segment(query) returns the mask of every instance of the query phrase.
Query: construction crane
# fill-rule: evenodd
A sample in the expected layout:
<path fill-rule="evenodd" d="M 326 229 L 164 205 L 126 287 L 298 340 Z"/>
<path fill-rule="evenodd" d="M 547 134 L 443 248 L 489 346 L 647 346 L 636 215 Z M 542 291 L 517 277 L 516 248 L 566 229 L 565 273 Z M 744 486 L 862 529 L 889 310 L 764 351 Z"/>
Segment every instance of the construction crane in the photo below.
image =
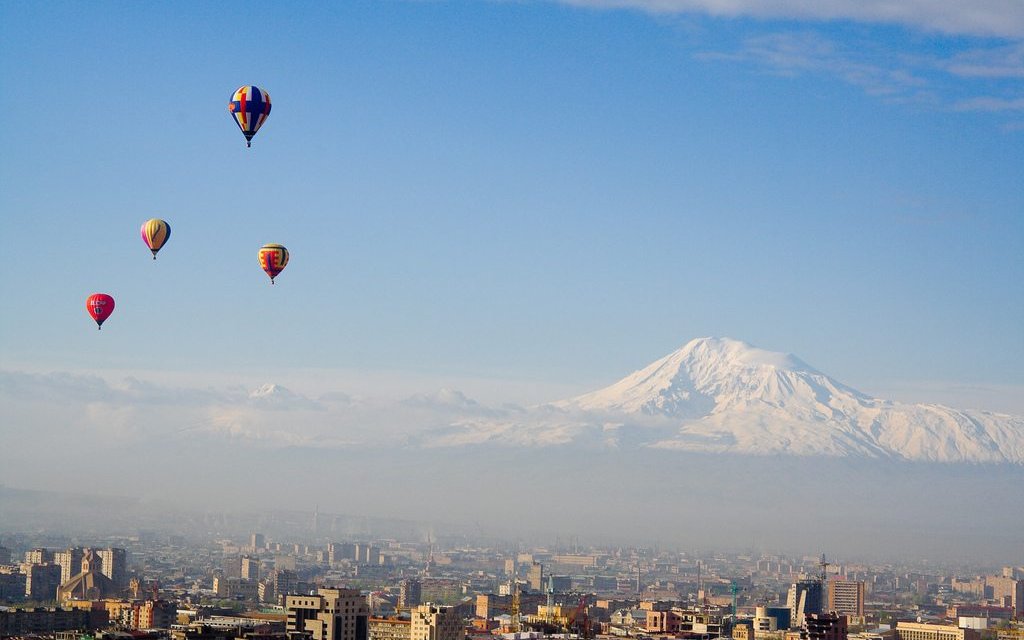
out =
<path fill-rule="evenodd" d="M 428 551 L 428 555 L 425 566 L 422 573 L 423 577 L 429 577 L 434 563 L 433 545 L 429 531 L 427 535 Z"/>
<path fill-rule="evenodd" d="M 591 637 L 591 627 L 589 617 L 587 611 L 587 595 L 583 594 L 580 598 L 575 614 L 573 623 L 576 628 L 578 637 L 584 640 L 589 640 Z"/>
<path fill-rule="evenodd" d="M 514 572 L 512 577 L 511 592 L 512 597 L 509 609 L 511 629 L 512 633 L 518 633 L 521 629 L 521 603 L 520 592 L 516 572 Z"/>
<path fill-rule="evenodd" d="M 554 600 L 553 581 L 549 575 L 549 579 L 547 587 L 547 596 L 546 609 L 545 622 L 552 623 L 554 620 Z"/>
<path fill-rule="evenodd" d="M 832 564 L 828 562 L 824 553 L 822 553 L 819 563 L 820 571 L 819 577 L 821 588 L 820 598 L 821 598 L 822 611 L 827 611 L 828 593 L 828 584 L 827 580 L 828 576 L 828 567 Z"/>

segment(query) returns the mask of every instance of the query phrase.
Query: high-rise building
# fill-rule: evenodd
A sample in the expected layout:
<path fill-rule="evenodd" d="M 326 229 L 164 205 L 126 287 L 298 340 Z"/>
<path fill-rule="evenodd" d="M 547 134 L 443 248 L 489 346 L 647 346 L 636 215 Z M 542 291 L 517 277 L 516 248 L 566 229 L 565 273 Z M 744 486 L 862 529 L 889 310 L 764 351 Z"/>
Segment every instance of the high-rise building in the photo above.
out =
<path fill-rule="evenodd" d="M 10 549 L 0 545 L 0 565 L 6 565 L 10 564 L 11 558 L 11 554 Z"/>
<path fill-rule="evenodd" d="M 43 564 L 52 562 L 52 554 L 50 550 L 43 548 L 37 548 L 29 551 L 26 551 L 24 556 L 26 564 Z"/>
<path fill-rule="evenodd" d="M 465 630 L 460 617 L 454 607 L 448 606 L 440 606 L 428 603 L 420 605 L 411 611 L 411 629 L 410 640 L 462 640 L 465 636 Z"/>
<path fill-rule="evenodd" d="M 261 602 L 267 602 L 275 604 L 280 604 L 284 596 L 288 594 L 296 591 L 298 584 L 298 578 L 296 573 L 292 570 L 280 569 L 274 569 L 260 582 L 258 595 Z"/>
<path fill-rule="evenodd" d="M 356 555 L 356 545 L 352 543 L 332 543 L 327 544 L 327 562 L 332 565 L 335 565 L 343 560 L 353 560 L 358 559 Z"/>
<path fill-rule="evenodd" d="M 84 548 L 80 547 L 73 547 L 65 550 L 54 553 L 54 562 L 61 566 L 61 576 L 60 580 L 61 584 L 65 583 L 73 576 L 78 574 L 82 569 L 82 561 L 84 552 Z"/>
<path fill-rule="evenodd" d="M 240 576 L 243 580 L 258 581 L 260 572 L 260 563 L 258 558 L 247 556 L 243 556 L 241 559 L 241 563 Z"/>
<path fill-rule="evenodd" d="M 790 610 L 790 628 L 802 628 L 807 613 L 822 613 L 822 583 L 818 580 L 799 580 L 790 587 L 787 600 L 787 605 Z"/>
<path fill-rule="evenodd" d="M 1017 580 L 1011 577 L 999 576 L 990 576 L 986 578 L 986 586 L 992 590 L 992 598 L 996 601 L 998 605 L 1012 607 L 1017 618 L 1024 617 L 1024 580 Z"/>
<path fill-rule="evenodd" d="M 49 563 L 45 564 L 26 564 L 21 567 L 26 576 L 25 585 L 25 595 L 28 600 L 48 601 L 57 599 L 58 588 L 60 585 L 61 569 L 60 565 Z"/>
<path fill-rule="evenodd" d="M 540 592 L 544 590 L 545 587 L 543 577 L 543 564 L 537 562 L 533 562 L 528 570 L 527 579 L 529 587 L 532 591 Z"/>
<path fill-rule="evenodd" d="M 554 593 L 566 593 L 572 590 L 572 580 L 571 576 L 563 575 L 549 575 L 545 591 L 545 593 L 549 592 Z"/>
<path fill-rule="evenodd" d="M 461 579 L 453 578 L 425 578 L 421 580 L 421 602 L 431 602 L 441 604 L 454 604 L 461 600 L 463 584 Z"/>
<path fill-rule="evenodd" d="M 357 543 L 354 549 L 354 559 L 358 562 L 364 564 L 370 564 L 375 565 L 380 564 L 380 549 L 372 544 L 364 543 Z"/>
<path fill-rule="evenodd" d="M 225 555 L 222 562 L 222 575 L 226 578 L 241 578 L 241 559 L 239 555 Z"/>
<path fill-rule="evenodd" d="M 265 536 L 261 533 L 252 533 L 250 537 L 250 546 L 254 553 L 265 548 Z"/>
<path fill-rule="evenodd" d="M 420 580 L 415 579 L 407 579 L 400 582 L 399 604 L 399 608 L 408 609 L 420 605 L 422 601 L 422 592 Z"/>
<path fill-rule="evenodd" d="M 381 552 L 380 548 L 373 546 L 368 546 L 364 557 L 363 562 L 370 565 L 381 565 Z"/>
<path fill-rule="evenodd" d="M 801 640 L 847 640 L 848 636 L 847 616 L 834 613 L 807 613 L 800 634 Z"/>
<path fill-rule="evenodd" d="M 287 614 L 286 632 L 305 632 L 311 635 L 312 640 L 368 640 L 368 608 L 366 600 L 357 589 L 333 588 L 320 588 L 315 595 L 289 595 L 285 597 L 285 607 Z"/>
<path fill-rule="evenodd" d="M 856 624 L 862 624 L 864 619 L 865 581 L 841 580 L 834 580 L 829 582 L 828 597 L 828 610 L 834 612 L 848 616 Z"/>
<path fill-rule="evenodd" d="M 26 592 L 26 575 L 19 571 L 0 570 L 0 602 L 19 602 L 24 599 Z"/>
<path fill-rule="evenodd" d="M 102 549 L 98 553 L 101 563 L 101 573 L 109 578 L 118 589 L 124 589 L 127 585 L 127 556 L 124 548 L 112 548 Z"/>

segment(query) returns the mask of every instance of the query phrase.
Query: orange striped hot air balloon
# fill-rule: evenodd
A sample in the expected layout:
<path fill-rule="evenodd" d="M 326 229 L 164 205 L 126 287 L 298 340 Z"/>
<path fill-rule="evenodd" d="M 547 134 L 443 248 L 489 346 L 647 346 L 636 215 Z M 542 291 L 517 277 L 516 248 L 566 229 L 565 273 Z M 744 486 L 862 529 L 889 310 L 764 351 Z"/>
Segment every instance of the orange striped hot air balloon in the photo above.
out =
<path fill-rule="evenodd" d="M 261 266 L 271 279 L 272 284 L 274 284 L 274 279 L 285 267 L 289 260 L 289 252 L 285 247 L 279 244 L 265 244 L 259 251 L 258 257 Z"/>
<path fill-rule="evenodd" d="M 152 253 L 155 261 L 157 252 L 162 248 L 169 238 L 171 233 L 171 229 L 168 223 L 161 219 L 153 218 L 142 224 L 141 231 L 141 235 L 143 240 Z"/>

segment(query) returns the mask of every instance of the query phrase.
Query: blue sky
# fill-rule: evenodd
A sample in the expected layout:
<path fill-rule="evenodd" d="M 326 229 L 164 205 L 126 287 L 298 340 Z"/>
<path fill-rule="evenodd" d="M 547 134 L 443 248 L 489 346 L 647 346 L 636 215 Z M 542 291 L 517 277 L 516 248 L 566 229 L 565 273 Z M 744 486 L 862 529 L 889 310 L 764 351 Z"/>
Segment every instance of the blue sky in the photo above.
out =
<path fill-rule="evenodd" d="M 229 4 L 215 3 L 1 3 L 0 8 L 0 225 L 5 267 L 0 289 L 14 310 L 0 317 L 0 359 L 6 369 L 188 376 L 218 384 L 319 379 L 343 389 L 356 378 L 386 387 L 414 375 L 426 388 L 443 379 L 482 380 L 500 397 L 504 381 L 519 381 L 537 401 L 612 381 L 701 335 L 729 336 L 798 356 L 843 381 L 875 394 L 902 388 L 910 399 L 962 401 L 980 387 L 995 409 L 1007 409 L 1024 384 L 1024 12 L 1017 3 L 979 3 L 979 15 L 959 15 L 956 3 L 912 1 L 897 21 L 871 14 L 872 3 L 829 3 L 836 15 L 810 15 L 795 3 L 732 3 L 738 10 L 723 16 L 714 1 L 637 2 L 382 2 Z M 271 93 L 274 111 L 249 150 L 225 108 L 234 88 L 252 82 Z M 287 245 L 292 261 L 273 288 L 258 266 L 255 252 L 266 241 Z M 174 234 L 154 264 L 137 233 L 150 216 L 168 219 Z M 113 294 L 118 308 L 101 333 L 94 330 L 83 303 L 92 291 Z"/>

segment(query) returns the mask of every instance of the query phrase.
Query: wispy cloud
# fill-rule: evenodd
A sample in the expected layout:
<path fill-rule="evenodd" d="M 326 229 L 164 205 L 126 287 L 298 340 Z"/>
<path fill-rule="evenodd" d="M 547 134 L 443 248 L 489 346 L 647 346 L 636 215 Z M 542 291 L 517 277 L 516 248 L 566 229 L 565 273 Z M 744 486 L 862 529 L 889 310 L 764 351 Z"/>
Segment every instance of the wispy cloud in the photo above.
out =
<path fill-rule="evenodd" d="M 946 57 L 900 50 L 881 42 L 851 42 L 834 40 L 812 31 L 774 33 L 749 37 L 732 50 L 695 53 L 697 59 L 748 65 L 776 75 L 791 77 L 810 75 L 833 78 L 861 89 L 867 94 L 895 103 L 911 103 L 949 111 L 998 113 L 1024 110 L 1024 99 L 1017 78 L 1024 77 L 1024 44 L 994 48 L 977 48 Z M 993 93 L 1009 94 L 1000 97 Z"/>
<path fill-rule="evenodd" d="M 958 76 L 980 78 L 1024 78 L 1024 41 L 1009 45 L 992 48 L 979 48 L 957 54 L 948 60 L 945 66 L 948 72 Z"/>
<path fill-rule="evenodd" d="M 709 405 L 692 414 L 656 414 L 590 405 L 570 400 L 529 407 L 485 405 L 451 388 L 404 398 L 355 400 L 342 393 L 326 393 L 317 401 L 272 383 L 249 391 L 241 387 L 193 390 L 164 386 L 131 378 L 112 383 L 97 377 L 62 373 L 45 375 L 0 371 L 0 402 L 4 407 L 8 437 L 68 457 L 54 462 L 63 465 L 83 454 L 101 450 L 106 453 L 138 447 L 171 453 L 199 449 L 235 454 L 241 447 L 253 450 L 314 450 L 323 451 L 438 450 L 471 446 L 503 449 L 572 446 L 591 451 L 633 450 L 653 446 L 693 451 L 735 449 L 738 442 L 721 435 L 742 423 L 740 449 L 813 453 L 816 447 L 831 446 L 830 454 L 871 455 L 859 427 L 842 427 L 854 434 L 849 442 L 833 443 L 833 437 L 819 430 L 820 422 L 806 422 L 818 439 L 801 436 L 802 451 L 792 444 L 792 415 L 779 420 L 754 411 L 749 417 Z M 886 408 L 898 419 L 919 409 Z M 1008 429 L 1019 429 L 1019 418 Z"/>
<path fill-rule="evenodd" d="M 958 102 L 954 108 L 959 111 L 974 111 L 997 112 L 1007 111 L 1024 110 L 1024 98 L 1009 99 L 993 97 L 978 97 Z"/>
<path fill-rule="evenodd" d="M 862 47 L 856 50 L 841 45 L 814 32 L 784 32 L 752 37 L 744 41 L 739 49 L 729 52 L 706 52 L 697 54 L 698 59 L 717 60 L 756 64 L 776 74 L 793 76 L 808 73 L 828 75 L 860 88 L 872 95 L 909 97 L 925 89 L 928 83 L 908 67 L 887 65 L 874 61 L 871 57 L 886 58 L 884 53 L 870 51 Z"/>
<path fill-rule="evenodd" d="M 1024 37 L 1024 4 L 1016 0 L 903 0 L 896 2 L 889 0 L 832 0 L 813 2 L 802 0 L 559 0 L 566 4 L 601 9 L 635 9 L 657 14 L 680 14 L 693 13 L 724 17 L 749 17 L 759 19 L 796 19 L 818 21 L 845 21 L 898 25 L 920 30 L 951 34 L 1019 38 Z"/>
<path fill-rule="evenodd" d="M 922 105 L 939 110 L 999 113 L 1020 109 L 1018 80 L 1024 77 L 1024 2 L 1013 0 L 985 0 L 973 3 L 954 0 L 833 0 L 809 3 L 802 0 L 557 0 L 566 4 L 593 9 L 632 9 L 659 15 L 704 15 L 722 19 L 751 18 L 766 22 L 756 33 L 732 45 L 716 44 L 714 49 L 695 53 L 696 59 L 745 65 L 769 74 L 788 77 L 811 76 L 836 79 L 890 103 Z M 870 37 L 863 28 L 845 30 L 842 35 L 823 28 L 825 22 L 844 21 L 864 25 L 899 25 L 915 30 L 953 36 L 949 38 L 914 38 Z M 799 30 L 792 28 L 792 21 L 800 21 Z M 1012 125 L 1003 125 L 1003 131 L 1013 130 Z"/>

